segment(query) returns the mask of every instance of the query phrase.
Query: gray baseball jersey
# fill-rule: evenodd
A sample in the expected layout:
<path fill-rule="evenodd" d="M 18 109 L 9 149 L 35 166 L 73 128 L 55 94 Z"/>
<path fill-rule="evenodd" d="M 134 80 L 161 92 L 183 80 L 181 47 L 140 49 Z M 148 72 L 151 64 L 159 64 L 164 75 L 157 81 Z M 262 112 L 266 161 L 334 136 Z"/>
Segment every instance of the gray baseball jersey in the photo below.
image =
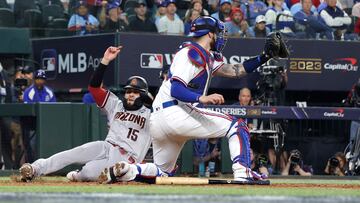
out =
<path fill-rule="evenodd" d="M 138 110 L 134 111 L 128 111 L 124 108 L 123 103 L 117 96 L 109 91 L 101 107 L 107 112 L 108 120 L 110 128 L 106 139 L 105 140 L 113 144 L 118 145 L 126 150 L 137 162 L 141 162 L 144 158 L 150 146 L 151 142 L 151 137 L 149 134 L 149 120 L 151 112 L 150 110 L 144 106 Z"/>

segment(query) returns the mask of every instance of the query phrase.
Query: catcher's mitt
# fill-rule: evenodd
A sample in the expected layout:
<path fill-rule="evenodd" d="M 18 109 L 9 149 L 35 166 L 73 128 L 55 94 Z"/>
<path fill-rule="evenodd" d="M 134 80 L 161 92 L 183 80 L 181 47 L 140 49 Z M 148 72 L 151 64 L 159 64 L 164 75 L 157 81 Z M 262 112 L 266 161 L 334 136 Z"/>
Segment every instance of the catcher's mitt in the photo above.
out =
<path fill-rule="evenodd" d="M 273 58 L 285 58 L 289 57 L 289 51 L 287 46 L 280 32 L 271 32 L 267 37 L 265 42 L 264 51 L 264 52 L 268 57 Z"/>

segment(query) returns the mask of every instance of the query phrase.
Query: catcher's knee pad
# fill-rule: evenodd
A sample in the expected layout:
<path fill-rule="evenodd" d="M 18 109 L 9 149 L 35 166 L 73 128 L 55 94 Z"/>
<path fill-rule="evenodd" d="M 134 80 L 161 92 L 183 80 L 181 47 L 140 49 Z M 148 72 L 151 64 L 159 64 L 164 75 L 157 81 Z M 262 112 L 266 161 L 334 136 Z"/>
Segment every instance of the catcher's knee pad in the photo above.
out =
<path fill-rule="evenodd" d="M 250 134 L 246 123 L 243 119 L 239 119 L 233 121 L 229 130 L 227 134 L 227 136 L 229 140 L 229 147 L 234 147 L 239 148 L 239 151 L 237 151 L 237 154 L 232 154 L 232 160 L 235 165 L 235 163 L 239 163 L 242 165 L 246 167 L 250 167 Z M 232 151 L 231 148 L 230 151 Z"/>

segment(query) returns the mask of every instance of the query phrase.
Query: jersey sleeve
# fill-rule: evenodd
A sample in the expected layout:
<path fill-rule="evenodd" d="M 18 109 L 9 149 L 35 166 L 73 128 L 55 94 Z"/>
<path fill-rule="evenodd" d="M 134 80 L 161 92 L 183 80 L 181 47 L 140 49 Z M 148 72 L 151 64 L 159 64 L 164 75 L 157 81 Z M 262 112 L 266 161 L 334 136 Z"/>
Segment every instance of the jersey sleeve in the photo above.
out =
<path fill-rule="evenodd" d="M 175 80 L 179 81 L 185 85 L 186 87 L 190 81 L 200 72 L 204 69 L 202 67 L 198 67 L 193 64 L 188 57 L 187 52 L 188 54 L 188 48 L 184 48 L 178 52 L 175 56 L 174 60 L 171 67 L 170 66 L 170 71 L 172 75 L 171 80 Z"/>
<path fill-rule="evenodd" d="M 222 60 L 214 60 L 214 62 L 212 68 L 212 74 L 213 74 L 218 70 L 224 65 L 224 61 Z"/>
<path fill-rule="evenodd" d="M 99 107 L 105 110 L 108 115 L 108 116 L 113 114 L 116 109 L 116 107 L 119 103 L 122 104 L 122 102 L 116 95 L 109 91 L 107 91 L 107 93 L 102 105 L 100 106 Z"/>

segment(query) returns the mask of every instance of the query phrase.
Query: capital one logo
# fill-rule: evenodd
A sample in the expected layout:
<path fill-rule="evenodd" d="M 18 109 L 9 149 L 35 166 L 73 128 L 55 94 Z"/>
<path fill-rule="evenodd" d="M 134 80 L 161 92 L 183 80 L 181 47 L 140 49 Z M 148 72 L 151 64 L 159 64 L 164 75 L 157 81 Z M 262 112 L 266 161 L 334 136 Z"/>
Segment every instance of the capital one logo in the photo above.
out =
<path fill-rule="evenodd" d="M 335 59 L 333 63 L 325 63 L 324 65 L 324 69 L 335 71 L 338 70 L 345 72 L 354 72 L 358 71 L 357 60 L 356 58 L 337 58 L 339 59 Z"/>
<path fill-rule="evenodd" d="M 336 109 L 332 112 L 324 112 L 324 116 L 327 117 L 334 117 L 343 118 L 344 116 L 344 110 L 343 108 L 339 108 L 337 109 Z"/>

